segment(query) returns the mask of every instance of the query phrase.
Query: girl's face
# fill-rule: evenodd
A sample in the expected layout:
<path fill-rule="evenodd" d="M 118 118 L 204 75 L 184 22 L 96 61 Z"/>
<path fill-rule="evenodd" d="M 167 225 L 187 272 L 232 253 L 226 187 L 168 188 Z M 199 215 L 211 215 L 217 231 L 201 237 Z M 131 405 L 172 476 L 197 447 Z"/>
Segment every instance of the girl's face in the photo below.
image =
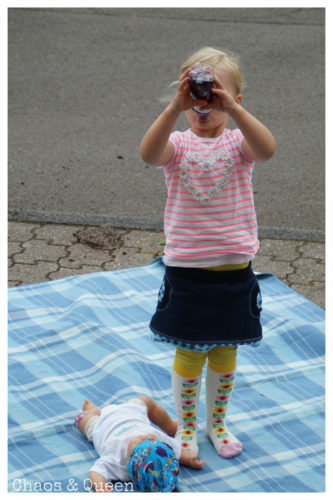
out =
<path fill-rule="evenodd" d="M 187 110 L 185 114 L 193 132 L 200 137 L 214 138 L 221 135 L 227 124 L 229 116 L 228 113 L 223 112 L 213 109 L 209 110 L 209 113 L 204 114 L 192 108 Z M 219 68 L 214 68 L 215 73 L 222 83 L 226 91 L 233 96 L 239 104 L 241 101 L 241 96 L 237 95 L 229 73 Z"/>

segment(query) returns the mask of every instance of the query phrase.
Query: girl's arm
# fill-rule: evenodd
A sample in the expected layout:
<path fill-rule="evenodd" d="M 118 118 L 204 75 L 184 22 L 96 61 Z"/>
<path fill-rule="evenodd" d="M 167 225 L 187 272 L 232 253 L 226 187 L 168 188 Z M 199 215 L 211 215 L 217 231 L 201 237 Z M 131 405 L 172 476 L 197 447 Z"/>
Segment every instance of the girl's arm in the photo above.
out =
<path fill-rule="evenodd" d="M 211 105 L 207 106 L 209 108 L 214 108 L 220 111 L 227 112 L 234 120 L 236 124 L 242 132 L 244 136 L 242 144 L 242 150 L 245 156 L 251 160 L 260 161 L 266 160 L 270 158 L 274 155 L 276 147 L 276 141 L 270 131 L 257 119 L 241 106 L 241 95 L 233 96 L 226 90 L 219 78 L 215 74 L 215 81 L 216 87 L 212 88 L 212 92 L 217 96 Z"/>
<path fill-rule="evenodd" d="M 239 104 L 235 104 L 234 110 L 229 114 L 234 120 L 237 125 L 242 132 L 244 136 L 242 144 L 242 150 L 245 156 L 251 160 L 260 161 L 268 160 L 270 158 L 274 155 L 276 147 L 276 141 L 271 133 L 263 124 L 247 111 Z"/>
<path fill-rule="evenodd" d="M 140 147 L 141 158 L 147 163 L 154 166 L 165 165 L 172 159 L 174 152 L 174 145 L 169 141 L 169 137 L 177 120 L 179 113 L 170 104 L 155 121 L 148 130 L 142 140 Z"/>
<path fill-rule="evenodd" d="M 143 160 L 148 164 L 157 166 L 166 164 L 172 159 L 174 152 L 174 145 L 169 141 L 169 137 L 180 113 L 194 106 L 207 104 L 207 101 L 192 99 L 190 92 L 190 87 L 188 74 L 190 70 L 189 68 L 180 78 L 176 95 L 168 106 L 149 128 L 142 140 L 140 147 L 140 152 Z"/>

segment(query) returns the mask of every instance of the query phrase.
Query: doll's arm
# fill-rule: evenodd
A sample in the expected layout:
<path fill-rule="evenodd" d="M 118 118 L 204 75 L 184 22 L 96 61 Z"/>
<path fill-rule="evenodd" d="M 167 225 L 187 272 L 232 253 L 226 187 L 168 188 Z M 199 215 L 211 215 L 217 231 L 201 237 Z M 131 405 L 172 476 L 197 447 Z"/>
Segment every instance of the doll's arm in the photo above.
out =
<path fill-rule="evenodd" d="M 196 456 L 191 452 L 184 449 L 182 449 L 181 452 L 180 460 L 180 464 L 183 465 L 196 469 L 202 469 L 204 466 L 204 461 L 202 460 L 198 460 L 197 456 Z"/>
<path fill-rule="evenodd" d="M 90 470 L 89 477 L 92 486 L 95 490 L 95 491 L 99 493 L 110 492 L 114 489 L 113 488 L 111 484 L 107 482 L 103 475 L 99 473 Z"/>
<path fill-rule="evenodd" d="M 172 419 L 164 408 L 163 408 L 155 401 L 151 398 L 147 396 L 140 396 L 139 398 L 143 400 L 146 405 L 148 409 L 148 417 L 150 421 L 159 427 L 164 431 L 170 436 L 174 436 L 176 432 L 177 428 L 177 421 Z"/>

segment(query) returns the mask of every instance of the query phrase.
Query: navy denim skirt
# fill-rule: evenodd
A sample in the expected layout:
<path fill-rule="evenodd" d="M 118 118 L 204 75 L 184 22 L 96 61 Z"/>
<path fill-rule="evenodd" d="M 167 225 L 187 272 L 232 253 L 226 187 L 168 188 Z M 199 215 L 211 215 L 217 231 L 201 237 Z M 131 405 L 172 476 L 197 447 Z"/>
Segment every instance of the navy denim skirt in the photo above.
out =
<path fill-rule="evenodd" d="M 262 340 L 262 330 L 260 322 L 261 302 L 261 295 L 258 282 L 250 263 L 248 268 L 230 271 L 213 271 L 196 268 L 166 267 L 165 273 L 159 293 L 157 307 L 149 325 L 151 330 L 162 340 L 174 343 L 178 346 L 181 342 L 187 345 L 231 345 L 254 344 Z"/>

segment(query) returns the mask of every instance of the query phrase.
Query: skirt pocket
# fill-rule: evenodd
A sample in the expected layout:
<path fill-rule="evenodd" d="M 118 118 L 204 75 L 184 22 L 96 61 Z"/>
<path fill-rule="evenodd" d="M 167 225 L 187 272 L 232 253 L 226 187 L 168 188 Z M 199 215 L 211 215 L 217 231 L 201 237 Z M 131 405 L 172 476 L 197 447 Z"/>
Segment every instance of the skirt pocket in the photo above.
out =
<path fill-rule="evenodd" d="M 172 288 L 170 283 L 165 273 L 159 292 L 158 297 L 157 309 L 158 311 L 162 311 L 166 310 L 169 306 L 171 302 Z"/>
<path fill-rule="evenodd" d="M 249 308 L 250 314 L 253 318 L 260 318 L 260 314 L 262 310 L 262 297 L 260 288 L 257 279 L 256 280 L 250 292 Z"/>

